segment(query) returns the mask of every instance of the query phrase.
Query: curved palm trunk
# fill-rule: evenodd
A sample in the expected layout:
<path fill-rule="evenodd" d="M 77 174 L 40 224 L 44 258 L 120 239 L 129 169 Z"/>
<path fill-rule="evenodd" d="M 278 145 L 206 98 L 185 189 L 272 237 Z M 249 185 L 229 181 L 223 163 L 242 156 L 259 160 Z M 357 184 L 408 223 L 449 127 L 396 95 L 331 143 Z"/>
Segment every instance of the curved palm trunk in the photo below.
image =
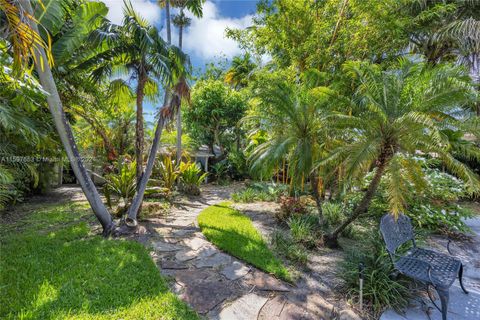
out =
<path fill-rule="evenodd" d="M 110 214 L 101 200 L 100 196 L 86 170 L 84 166 L 73 136 L 71 128 L 67 120 L 50 67 L 47 62 L 47 57 L 45 52 L 42 47 L 37 47 L 34 53 L 36 57 L 36 61 L 41 63 L 43 60 L 43 66 L 38 63 L 34 64 L 38 74 L 41 85 L 49 94 L 47 98 L 48 105 L 58 134 L 63 145 L 75 175 L 94 213 L 100 222 L 103 228 L 103 236 L 109 236 L 115 227 L 115 225 Z M 29 0 L 20 0 L 21 4 L 28 14 L 33 15 L 33 11 Z M 38 33 L 38 27 L 34 21 L 30 21 L 30 25 L 33 30 Z"/>
<path fill-rule="evenodd" d="M 331 248 L 335 248 L 339 246 L 338 242 L 338 238 L 342 231 L 362 214 L 366 212 L 370 203 L 374 196 L 377 190 L 382 177 L 388 163 L 392 155 L 382 154 L 377 162 L 377 170 L 364 196 L 351 215 L 335 230 L 331 234 L 324 236 L 324 241 L 327 246 Z"/>
<path fill-rule="evenodd" d="M 159 148 L 161 135 L 165 124 L 165 120 L 160 109 L 160 113 L 155 132 L 146 166 L 145 171 L 141 177 L 139 182 L 137 186 L 137 191 L 128 210 L 126 222 L 127 226 L 133 227 L 137 225 L 137 215 L 140 209 L 143 199 L 147 184 L 152 172 L 156 157 L 157 152 Z M 165 99 L 168 103 L 168 94 L 166 94 Z"/>

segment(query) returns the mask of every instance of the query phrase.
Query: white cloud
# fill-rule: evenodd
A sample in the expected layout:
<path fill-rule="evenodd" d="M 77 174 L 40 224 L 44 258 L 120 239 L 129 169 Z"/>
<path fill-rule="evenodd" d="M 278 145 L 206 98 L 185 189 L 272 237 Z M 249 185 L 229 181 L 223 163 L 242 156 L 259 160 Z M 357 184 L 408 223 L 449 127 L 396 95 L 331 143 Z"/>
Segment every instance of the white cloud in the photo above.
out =
<path fill-rule="evenodd" d="M 141 16 L 147 20 L 152 24 L 157 21 L 161 18 L 161 8 L 157 5 L 155 0 L 131 0 L 132 6 Z M 124 4 L 123 0 L 102 0 L 106 5 L 109 9 L 107 17 L 110 21 L 116 24 L 121 24 L 123 19 L 123 8 Z"/>
<path fill-rule="evenodd" d="M 222 17 L 214 2 L 208 1 L 204 4 L 203 11 L 203 17 L 199 19 L 192 16 L 192 24 L 185 32 L 183 41 L 185 51 L 190 54 L 194 54 L 205 59 L 210 59 L 223 54 L 228 58 L 241 53 L 241 51 L 236 42 L 230 39 L 225 36 L 225 29 L 228 27 L 237 29 L 243 29 L 251 25 L 253 16 L 249 15 L 239 18 Z"/>

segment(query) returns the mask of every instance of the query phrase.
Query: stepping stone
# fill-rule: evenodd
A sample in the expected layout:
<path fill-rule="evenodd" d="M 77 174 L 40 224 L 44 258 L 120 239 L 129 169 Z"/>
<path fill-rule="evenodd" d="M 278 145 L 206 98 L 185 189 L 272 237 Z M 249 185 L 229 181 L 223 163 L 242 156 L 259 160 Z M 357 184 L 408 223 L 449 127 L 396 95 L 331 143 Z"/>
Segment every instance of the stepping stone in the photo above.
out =
<path fill-rule="evenodd" d="M 201 282 L 209 277 L 212 273 L 202 270 L 180 270 L 175 273 L 175 278 L 178 283 L 184 286 L 189 285 L 190 285 L 197 282 Z"/>
<path fill-rule="evenodd" d="M 273 277 L 262 272 L 257 271 L 253 274 L 252 278 L 247 281 L 248 284 L 256 287 L 256 289 L 264 291 L 274 291 L 287 292 L 291 290 L 279 280 L 278 280 Z"/>
<path fill-rule="evenodd" d="M 175 259 L 179 261 L 184 262 L 191 260 L 197 257 L 198 254 L 194 251 L 190 250 L 186 251 L 180 251 L 175 254 Z"/>
<path fill-rule="evenodd" d="M 189 239 L 184 240 L 185 245 L 189 247 L 193 250 L 195 251 L 198 250 L 204 246 L 210 245 L 210 243 L 202 238 L 196 237 L 195 238 Z"/>
<path fill-rule="evenodd" d="M 173 230 L 172 235 L 173 235 L 177 237 L 186 237 L 184 236 L 190 235 L 198 231 L 198 229 L 182 229 L 174 231 Z"/>
<path fill-rule="evenodd" d="M 211 281 L 205 280 L 203 281 L 198 281 L 188 284 L 182 297 L 188 304 L 200 314 L 204 314 L 211 310 L 230 296 L 231 290 L 224 282 L 220 281 Z"/>
<path fill-rule="evenodd" d="M 309 313 L 308 310 L 304 309 L 297 305 L 289 302 L 287 302 L 284 307 L 282 312 L 279 318 L 279 320 L 293 320 L 291 319 L 300 320 L 329 320 L 331 319 L 327 319 L 319 318 Z"/>
<path fill-rule="evenodd" d="M 213 267 L 218 267 L 220 266 L 229 264 L 231 261 L 231 257 L 223 253 L 218 253 L 214 255 L 209 257 L 204 258 L 200 258 L 194 263 L 195 267 L 199 268 L 210 267 L 215 268 Z"/>
<path fill-rule="evenodd" d="M 250 270 L 250 268 L 249 268 L 243 264 L 237 261 L 235 261 L 230 265 L 225 267 L 221 272 L 227 279 L 231 280 L 235 280 L 240 278 L 246 275 Z"/>
<path fill-rule="evenodd" d="M 156 251 L 163 252 L 170 252 L 177 251 L 182 249 L 181 247 L 175 244 L 163 242 L 164 241 L 159 241 L 154 243 L 153 242 L 153 247 L 154 247 Z"/>
<path fill-rule="evenodd" d="M 220 251 L 214 247 L 210 245 L 203 247 L 197 251 L 197 256 L 200 258 L 206 258 L 211 256 L 217 253 L 220 253 Z"/>
<path fill-rule="evenodd" d="M 218 317 L 219 320 L 248 320 L 257 319 L 258 314 L 268 299 L 254 293 L 250 293 L 236 300 L 230 305 L 224 308 L 220 313 Z"/>
<path fill-rule="evenodd" d="M 258 320 L 268 320 L 279 319 L 280 316 L 284 308 L 285 304 L 287 300 L 283 295 L 279 295 L 272 299 L 267 302 L 263 307 L 260 312 L 258 316 Z"/>
<path fill-rule="evenodd" d="M 164 269 L 173 269 L 177 270 L 182 269 L 187 269 L 187 267 L 186 265 L 175 261 L 169 260 L 163 260 L 161 263 L 161 268 Z"/>

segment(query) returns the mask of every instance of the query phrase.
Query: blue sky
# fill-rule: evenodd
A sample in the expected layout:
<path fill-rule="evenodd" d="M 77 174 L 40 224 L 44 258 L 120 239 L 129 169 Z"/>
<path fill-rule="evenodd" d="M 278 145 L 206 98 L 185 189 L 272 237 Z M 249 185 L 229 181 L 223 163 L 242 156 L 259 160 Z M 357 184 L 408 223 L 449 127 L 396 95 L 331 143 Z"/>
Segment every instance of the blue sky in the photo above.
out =
<path fill-rule="evenodd" d="M 229 59 L 242 52 L 235 42 L 225 37 L 224 32 L 226 27 L 243 29 L 251 25 L 251 21 L 256 8 L 257 0 L 207 0 L 203 7 L 204 14 L 203 18 L 198 19 L 192 16 L 192 24 L 184 33 L 183 41 L 184 45 L 184 50 L 190 57 L 194 69 L 203 68 L 205 63 L 218 60 L 219 57 L 225 57 Z M 165 18 L 164 11 L 158 7 L 155 0 L 131 0 L 133 7 L 146 19 L 160 30 L 163 37 L 166 38 L 165 33 Z M 112 22 L 120 24 L 122 20 L 122 12 L 123 0 L 101 0 L 106 4 L 109 9 L 108 17 Z M 147 102 L 145 106 L 146 116 L 147 120 L 152 120 L 151 114 L 154 112 L 156 107 L 151 103 Z M 174 27 L 172 30 L 173 35 L 172 40 L 174 44 L 178 44 L 178 31 Z"/>

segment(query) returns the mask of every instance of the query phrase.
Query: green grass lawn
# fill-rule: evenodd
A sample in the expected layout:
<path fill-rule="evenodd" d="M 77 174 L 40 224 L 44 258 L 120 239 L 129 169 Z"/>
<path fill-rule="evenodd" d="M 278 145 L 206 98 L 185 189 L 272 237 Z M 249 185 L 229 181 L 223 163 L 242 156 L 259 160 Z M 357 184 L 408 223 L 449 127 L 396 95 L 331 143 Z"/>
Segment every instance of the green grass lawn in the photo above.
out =
<path fill-rule="evenodd" d="M 211 206 L 203 210 L 198 217 L 199 224 L 203 233 L 207 239 L 226 252 L 284 280 L 290 281 L 291 277 L 287 269 L 280 260 L 275 257 L 260 234 L 253 225 L 249 217 L 232 208 L 228 202 L 224 202 L 219 204 Z"/>
<path fill-rule="evenodd" d="M 0 226 L 0 319 L 195 319 L 199 317 L 169 290 L 166 281 L 160 274 L 145 248 L 140 244 L 132 241 L 118 240 L 107 240 L 97 235 L 91 235 L 88 222 L 95 219 L 90 210 L 84 205 L 70 203 L 65 205 L 50 206 L 26 215 L 14 224 L 7 224 Z"/>

